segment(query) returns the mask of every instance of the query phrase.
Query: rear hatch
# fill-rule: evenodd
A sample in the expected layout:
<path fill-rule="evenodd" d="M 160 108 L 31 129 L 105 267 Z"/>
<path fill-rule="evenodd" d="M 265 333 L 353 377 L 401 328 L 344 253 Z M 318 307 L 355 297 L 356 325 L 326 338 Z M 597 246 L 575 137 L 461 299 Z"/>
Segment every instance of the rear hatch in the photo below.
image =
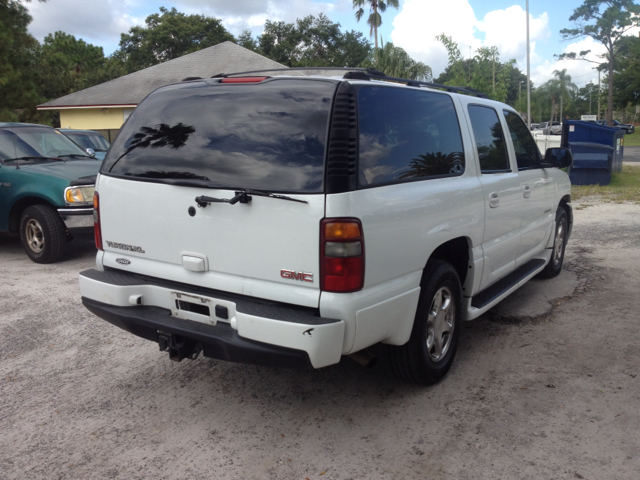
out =
<path fill-rule="evenodd" d="M 105 266 L 249 296 L 313 307 L 317 307 L 319 299 L 319 225 L 325 213 L 324 184 L 324 163 L 330 114 L 337 81 L 306 79 L 269 79 L 255 83 L 224 84 L 217 80 L 206 80 L 173 85 L 157 90 L 140 104 L 123 127 L 103 164 L 98 187 Z"/>

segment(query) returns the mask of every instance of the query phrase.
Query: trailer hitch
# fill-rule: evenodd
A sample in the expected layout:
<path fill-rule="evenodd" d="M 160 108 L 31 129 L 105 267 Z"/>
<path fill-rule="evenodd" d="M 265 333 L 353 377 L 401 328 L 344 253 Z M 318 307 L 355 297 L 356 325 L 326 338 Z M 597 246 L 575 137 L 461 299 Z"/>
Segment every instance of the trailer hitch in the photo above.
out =
<path fill-rule="evenodd" d="M 202 344 L 193 340 L 180 335 L 176 335 L 162 332 L 158 332 L 158 342 L 160 351 L 168 351 L 171 360 L 174 361 L 179 362 L 186 358 L 192 360 L 196 360 L 203 349 Z"/>

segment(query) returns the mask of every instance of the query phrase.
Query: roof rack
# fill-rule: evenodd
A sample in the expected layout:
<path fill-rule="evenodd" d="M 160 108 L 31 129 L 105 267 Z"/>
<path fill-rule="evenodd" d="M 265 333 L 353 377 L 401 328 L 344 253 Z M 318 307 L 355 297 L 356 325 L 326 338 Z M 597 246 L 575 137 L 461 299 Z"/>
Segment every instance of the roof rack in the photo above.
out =
<path fill-rule="evenodd" d="M 343 71 L 347 73 L 342 77 L 346 79 L 375 80 L 387 81 L 395 83 L 403 83 L 408 86 L 419 87 L 424 87 L 442 90 L 453 93 L 460 93 L 483 98 L 489 98 L 488 96 L 477 90 L 467 86 L 449 86 L 428 82 L 387 76 L 382 72 L 372 68 L 348 67 L 294 67 L 290 68 L 265 69 L 241 72 L 229 73 L 220 73 L 210 78 L 226 78 L 232 76 L 271 72 L 304 71 L 322 70 L 325 71 Z"/>

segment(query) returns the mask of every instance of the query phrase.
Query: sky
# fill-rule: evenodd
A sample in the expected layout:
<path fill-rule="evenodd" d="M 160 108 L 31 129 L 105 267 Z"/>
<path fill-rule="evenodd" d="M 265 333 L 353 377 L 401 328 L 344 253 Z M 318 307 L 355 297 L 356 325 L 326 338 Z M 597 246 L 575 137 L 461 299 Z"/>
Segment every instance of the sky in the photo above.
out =
<path fill-rule="evenodd" d="M 323 13 L 333 21 L 340 23 L 342 31 L 357 30 L 369 37 L 369 29 L 366 23 L 368 8 L 360 22 L 356 22 L 353 0 L 102 0 L 48 0 L 45 4 L 34 0 L 26 5 L 34 19 L 28 29 L 41 43 L 47 34 L 60 30 L 102 48 L 107 56 L 117 49 L 121 33 L 126 33 L 133 25 L 143 25 L 147 15 L 158 13 L 161 6 L 188 14 L 199 14 L 219 18 L 227 29 L 237 37 L 245 29 L 251 30 L 254 37 L 261 35 L 265 20 L 293 22 L 298 18 Z M 399 0 L 399 9 L 390 8 L 382 15 L 383 24 L 378 33 L 385 42 L 390 42 L 405 49 L 413 58 L 430 66 L 436 78 L 447 66 L 447 50 L 434 38 L 443 32 L 458 43 L 462 56 L 468 58 L 480 47 L 498 46 L 502 62 L 515 58 L 519 70 L 526 74 L 526 0 Z M 531 79 L 536 87 L 553 77 L 553 71 L 566 69 L 576 85 L 583 86 L 589 82 L 597 83 L 598 76 L 592 63 L 584 61 L 558 61 L 554 56 L 562 53 L 592 50 L 591 59 L 598 61 L 596 54 L 604 51 L 603 46 L 586 38 L 569 41 L 561 40 L 560 29 L 575 27 L 568 19 L 583 0 L 529 0 L 530 15 Z"/>

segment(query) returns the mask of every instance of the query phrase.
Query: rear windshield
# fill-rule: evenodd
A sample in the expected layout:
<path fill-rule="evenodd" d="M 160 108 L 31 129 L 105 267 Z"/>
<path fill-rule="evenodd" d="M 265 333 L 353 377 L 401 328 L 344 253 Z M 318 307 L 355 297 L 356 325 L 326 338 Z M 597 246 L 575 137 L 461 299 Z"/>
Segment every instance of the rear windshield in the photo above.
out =
<path fill-rule="evenodd" d="M 83 148 L 91 148 L 97 151 L 107 151 L 109 147 L 109 143 L 103 136 L 98 133 L 84 132 L 79 132 L 63 131 L 63 133 Z"/>
<path fill-rule="evenodd" d="M 43 126 L 15 126 L 13 127 L 0 129 L 0 160 L 5 160 L 23 157 L 61 157 L 70 156 L 87 157 L 87 153 L 81 149 L 64 135 L 52 128 Z"/>
<path fill-rule="evenodd" d="M 324 158 L 329 115 L 336 82 L 312 80 L 283 79 L 253 84 L 223 84 L 200 82 L 170 86 L 153 93 L 137 107 L 123 127 L 104 162 L 102 173 L 156 181 L 187 179 L 220 188 L 246 188 L 295 193 L 318 193 L 323 191 Z"/>

